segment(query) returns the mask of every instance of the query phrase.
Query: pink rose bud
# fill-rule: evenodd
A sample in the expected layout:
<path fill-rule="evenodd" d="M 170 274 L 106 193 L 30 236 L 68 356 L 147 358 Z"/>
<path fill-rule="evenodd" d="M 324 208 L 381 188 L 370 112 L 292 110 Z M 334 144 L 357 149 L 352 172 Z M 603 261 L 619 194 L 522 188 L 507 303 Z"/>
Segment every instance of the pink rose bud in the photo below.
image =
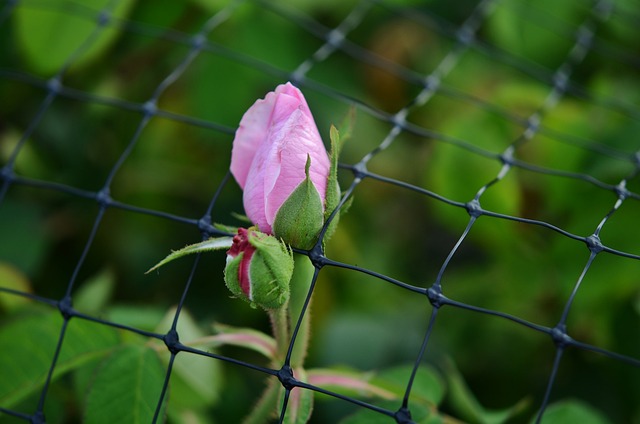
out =
<path fill-rule="evenodd" d="M 243 202 L 246 215 L 262 232 L 275 235 L 294 247 L 309 249 L 314 245 L 324 222 L 328 179 L 331 171 L 330 160 L 304 96 L 296 87 L 289 83 L 279 86 L 264 98 L 256 101 L 247 111 L 242 118 L 234 139 L 230 170 L 243 191 Z"/>
<path fill-rule="evenodd" d="M 233 237 L 232 246 L 227 252 L 227 264 L 225 268 L 225 282 L 230 291 L 238 297 L 265 309 L 275 309 L 284 305 L 289 297 L 289 285 L 293 271 L 293 259 L 292 252 L 284 244 L 274 237 L 251 229 L 239 228 L 237 234 Z"/>

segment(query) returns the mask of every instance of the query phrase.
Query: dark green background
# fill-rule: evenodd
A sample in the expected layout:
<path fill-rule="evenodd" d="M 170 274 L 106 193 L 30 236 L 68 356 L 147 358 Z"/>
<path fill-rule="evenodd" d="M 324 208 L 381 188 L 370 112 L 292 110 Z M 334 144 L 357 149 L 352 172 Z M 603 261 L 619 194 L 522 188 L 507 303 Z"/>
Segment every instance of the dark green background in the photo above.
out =
<path fill-rule="evenodd" d="M 148 124 L 111 184 L 111 196 L 121 203 L 193 219 L 200 219 L 228 170 L 234 128 L 249 105 L 279 84 L 325 42 L 307 29 L 335 28 L 355 7 L 354 0 L 274 2 L 294 16 L 289 19 L 258 3 L 244 2 L 206 38 L 211 44 L 157 100 L 160 110 L 218 125 L 210 128 L 156 115 Z M 539 108 L 552 90 L 551 75 L 567 58 L 579 26 L 592 15 L 587 2 L 530 1 L 499 2 L 478 29 L 478 43 L 467 48 L 442 79 L 442 88 L 425 104 L 410 109 L 407 121 L 441 136 L 427 137 L 403 132 L 368 164 L 369 171 L 422 188 L 455 201 L 467 202 L 499 173 L 501 163 L 447 141 L 452 139 L 500 155 L 526 129 L 512 117 L 525 120 Z M 514 152 L 517 159 L 537 167 L 582 175 L 575 178 L 514 168 L 480 198 L 483 207 L 494 212 L 543 221 L 581 237 L 591 235 L 616 202 L 616 194 L 585 180 L 585 175 L 614 186 L 638 169 L 632 155 L 640 148 L 638 5 L 631 0 L 615 2 L 608 20 L 594 25 L 596 39 L 584 59 L 570 70 L 571 90 L 542 115 L 541 131 Z M 507 313 L 550 328 L 556 324 L 590 254 L 585 245 L 549 229 L 485 216 L 477 221 L 441 278 L 445 295 L 460 302 Z M 309 367 L 349 366 L 364 371 L 414 362 L 432 311 L 426 298 L 358 272 L 328 267 L 321 271 L 314 297 Z M 371 270 L 419 287 L 429 287 L 468 221 L 466 211 L 414 191 L 366 178 L 356 189 L 353 204 L 325 249 L 329 258 Z M 76 292 L 102 277 L 103 291 L 85 296 L 84 305 L 97 316 L 153 330 L 168 310 L 180 300 L 193 261 L 189 257 L 148 276 L 143 273 L 171 250 L 201 240 L 197 226 L 109 207 L 75 281 Z M 189 52 L 188 38 L 227 1 L 163 1 L 121 1 L 114 14 L 135 24 L 109 25 L 88 51 L 75 59 L 62 79 L 64 86 L 104 98 L 143 104 Z M 447 307 L 441 310 L 427 348 L 426 362 L 441 368 L 447 357 L 457 365 L 474 395 L 487 408 L 506 409 L 526 397 L 530 403 L 516 421 L 527 422 L 541 402 L 556 351 L 550 337 L 503 319 Z M 77 3 L 20 1 L 0 27 L 0 162 L 4 166 L 47 94 L 43 87 L 96 26 L 92 11 L 104 7 L 106 0 Z M 98 213 L 96 202 L 63 192 L 12 184 L 0 206 L 0 287 L 21 282 L 38 296 L 62 298 Z M 142 119 L 140 112 L 62 94 L 54 100 L 16 158 L 14 172 L 20 176 L 97 193 Z M 393 115 L 421 92 L 418 85 L 340 50 L 308 71 L 309 86 L 300 85 L 327 143 L 330 125 L 341 122 L 351 104 L 328 94 L 337 92 L 367 107 L 357 107 L 354 133 L 340 160 L 354 165 L 382 142 L 392 125 L 369 112 L 368 106 Z M 348 37 L 348 41 L 420 76 L 427 77 L 457 46 L 453 32 L 469 17 L 476 3 L 436 1 L 401 1 L 426 13 L 398 14 L 375 4 Z M 574 339 L 632 357 L 640 358 L 640 261 L 602 252 L 587 273 L 568 316 L 568 332 Z M 639 422 L 640 369 L 595 353 L 570 348 L 563 358 L 550 401 L 579 398 L 614 422 Z M 224 253 L 203 256 L 184 305 L 206 335 L 212 322 L 270 330 L 265 314 L 229 297 L 222 279 Z M 212 402 L 194 407 L 203 421 L 234 422 L 242 417 L 261 391 L 262 374 L 222 364 Z M 637 194 L 623 202 L 601 230 L 604 245 L 638 256 L 640 204 Z M 81 416 L 84 400 L 67 377 L 55 382 L 47 406 L 49 415 L 72 422 Z M 242 213 L 241 191 L 232 179 L 224 187 L 210 217 L 217 223 L 241 225 L 232 213 Z M 339 401 L 318 401 L 314 422 L 332 422 L 355 408 Z M 30 308 L 3 294 L 0 321 L 9 326 Z M 261 363 L 261 358 L 238 349 L 222 349 L 225 355 Z M 441 405 L 445 413 L 466 420 L 452 400 Z M 353 181 L 351 172 L 340 172 L 343 189 Z M 638 194 L 638 178 L 627 180 L 627 189 Z"/>

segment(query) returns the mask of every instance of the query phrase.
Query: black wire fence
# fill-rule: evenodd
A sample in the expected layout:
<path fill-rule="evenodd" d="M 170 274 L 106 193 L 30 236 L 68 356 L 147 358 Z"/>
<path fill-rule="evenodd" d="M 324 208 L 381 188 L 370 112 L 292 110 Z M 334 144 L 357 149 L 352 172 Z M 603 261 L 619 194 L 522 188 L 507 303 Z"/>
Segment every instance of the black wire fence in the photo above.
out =
<path fill-rule="evenodd" d="M 203 1 L 180 2 L 3 0 L 0 4 L 0 158 L 0 308 L 0 422 L 114 422 L 113 410 L 135 410 L 119 422 L 233 422 L 250 413 L 259 398 L 264 380 L 282 385 L 282 397 L 260 401 L 282 422 L 299 392 L 316 394 L 312 422 L 613 422 L 640 422 L 640 279 L 638 238 L 640 146 L 640 58 L 637 41 L 640 7 L 632 1 L 546 2 L 482 0 L 461 3 L 369 0 L 338 2 Z M 226 324 L 269 332 L 267 315 L 229 297 L 222 280 L 223 256 L 214 253 L 183 260 L 147 276 L 143 273 L 174 248 L 227 233 L 214 223 L 240 225 L 233 212 L 242 213 L 241 193 L 228 172 L 232 138 L 242 113 L 257 99 L 288 80 L 304 91 L 323 137 L 354 108 L 353 134 L 341 158 L 342 206 L 354 201 L 327 247 L 303 252 L 314 266 L 306 303 L 294 320 L 287 358 L 275 367 L 220 337 L 206 341 L 210 334 L 224 335 Z M 363 387 L 323 386 L 320 372 L 292 370 L 290 361 L 304 316 L 313 319 L 308 361 L 320 371 L 346 365 Z M 383 371 L 399 364 L 411 364 L 379 381 L 364 371 Z"/>

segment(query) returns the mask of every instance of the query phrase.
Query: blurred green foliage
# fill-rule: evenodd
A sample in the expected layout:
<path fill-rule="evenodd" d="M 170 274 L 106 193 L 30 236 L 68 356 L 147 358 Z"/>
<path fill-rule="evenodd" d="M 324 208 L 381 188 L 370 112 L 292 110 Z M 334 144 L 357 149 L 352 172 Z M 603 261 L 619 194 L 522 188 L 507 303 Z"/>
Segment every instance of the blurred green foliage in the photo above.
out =
<path fill-rule="evenodd" d="M 502 169 L 499 155 L 524 132 L 524 127 L 506 114 L 523 121 L 539 109 L 552 89 L 551 76 L 566 59 L 580 24 L 593 14 L 586 2 L 498 2 L 479 29 L 478 38 L 523 65 L 529 74 L 479 47 L 469 46 L 442 80 L 443 88 L 424 105 L 412 108 L 407 121 L 443 135 L 442 140 L 404 132 L 368 164 L 371 172 L 406 182 L 459 202 L 467 202 Z M 243 2 L 208 36 L 209 46 L 157 100 L 162 111 L 219 125 L 214 129 L 156 115 L 142 131 L 133 150 L 114 177 L 110 193 L 117 202 L 193 219 L 202 217 L 228 170 L 233 132 L 244 111 L 325 43 L 299 24 L 258 3 Z M 62 79 L 63 86 L 105 98 L 143 104 L 189 52 L 189 39 L 212 14 L 231 3 L 225 0 L 84 2 L 21 0 L 0 27 L 0 162 L 7 164 L 46 95 L 42 87 L 87 39 L 92 46 L 74 59 Z M 427 348 L 427 366 L 422 366 L 410 402 L 417 422 L 531 422 L 541 401 L 556 349 L 547 336 L 502 319 L 446 307 L 440 311 Z M 617 1 L 607 21 L 596 24 L 594 45 L 569 77 L 578 86 L 542 115 L 540 132 L 513 152 L 516 159 L 540 168 L 587 175 L 614 186 L 638 168 L 629 157 L 638 150 L 640 86 L 637 69 L 637 2 Z M 555 326 L 590 254 L 584 245 L 546 228 L 483 216 L 477 221 L 442 276 L 444 294 L 457 301 L 508 313 L 541 325 Z M 426 330 L 431 309 L 426 299 L 361 273 L 330 267 L 322 269 L 314 294 L 308 367 L 344 367 L 357 373 L 380 371 L 373 380 L 399 397 Z M 187 258 L 149 276 L 143 273 L 171 250 L 201 240 L 196 226 L 112 207 L 106 213 L 75 281 L 73 306 L 82 312 L 150 331 L 166 332 L 193 262 Z M 470 219 L 466 211 L 413 191 L 366 178 L 355 190 L 355 200 L 327 247 L 327 257 L 375 271 L 417 286 L 428 287 Z M 97 422 L 120 411 L 139 413 L 139 422 L 149 422 L 169 358 L 162 344 L 74 317 L 69 326 L 45 408 L 49 422 Z M 21 184 L 12 184 L 0 205 L 0 286 L 58 300 L 64 295 L 99 211 L 93 199 Z M 18 176 L 98 192 L 141 121 L 140 112 L 106 102 L 96 102 L 62 94 L 56 97 L 17 156 L 13 168 Z M 586 275 L 568 316 L 568 332 L 577 340 L 639 358 L 640 261 L 601 252 Z M 616 202 L 615 194 L 583 180 L 513 168 L 479 198 L 483 207 L 498 213 L 544 221 L 580 236 L 590 236 Z M 600 355 L 569 349 L 563 358 L 544 422 L 639 422 L 640 370 Z M 0 293 L 0 406 L 32 412 L 63 322 L 58 313 L 13 294 Z M 182 353 L 176 359 L 166 411 L 170 422 L 238 422 L 258 399 L 265 378 L 254 371 Z M 426 77 L 451 53 L 456 42 L 430 23 L 374 4 L 347 39 L 383 58 Z M 183 342 L 213 334 L 213 322 L 270 332 L 267 316 L 230 297 L 223 284 L 224 253 L 202 257 L 178 324 Z M 386 112 L 396 113 L 418 94 L 421 88 L 392 73 L 338 51 L 310 69 L 309 79 Z M 606 246 L 637 255 L 639 200 L 629 197 L 602 227 L 601 238 Z M 391 127 L 361 108 L 340 162 L 353 165 L 379 145 Z M 337 26 L 355 6 L 356 1 L 278 1 L 274 5 L 309 16 L 329 28 Z M 311 422 L 390 422 L 390 418 L 318 395 Z M 323 92 L 301 86 L 327 143 L 330 125 L 340 123 L 351 105 Z M 476 2 L 404 1 L 395 4 L 414 6 L 458 26 L 469 16 Z M 240 226 L 233 213 L 242 213 L 241 192 L 232 180 L 222 190 L 213 209 L 212 221 Z M 138 403 L 104 404 L 107 394 L 117 395 L 123 384 L 140 394 Z M 220 353 L 267 366 L 260 356 L 237 347 L 223 347 Z M 99 8 L 116 5 L 102 32 L 96 33 Z M 354 177 L 341 170 L 341 186 L 346 189 Z M 398 399 L 379 403 L 395 411 L 401 405 Z M 638 194 L 640 185 L 636 177 L 626 187 Z M 132 372 L 138 362 L 145 375 L 136 379 Z M 10 76 L 15 73 L 33 76 L 40 82 Z M 127 19 L 145 27 L 127 26 Z"/>

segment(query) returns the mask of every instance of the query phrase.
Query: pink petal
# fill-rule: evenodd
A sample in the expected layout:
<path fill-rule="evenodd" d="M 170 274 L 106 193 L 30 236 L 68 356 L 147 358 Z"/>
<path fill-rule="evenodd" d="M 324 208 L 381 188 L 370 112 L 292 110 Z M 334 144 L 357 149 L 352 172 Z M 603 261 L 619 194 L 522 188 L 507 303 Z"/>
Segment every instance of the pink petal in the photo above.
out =
<path fill-rule="evenodd" d="M 243 116 L 234 139 L 230 169 L 238 183 L 244 191 L 243 200 L 246 215 L 263 232 L 271 235 L 273 222 L 277 212 L 282 204 L 305 178 L 305 166 L 308 154 L 311 158 L 310 177 L 323 200 L 325 196 L 327 179 L 330 167 L 329 158 L 315 123 L 303 94 L 290 83 L 277 86 L 274 92 L 268 93 L 263 100 L 256 101 Z"/>
<path fill-rule="evenodd" d="M 260 231 L 268 234 L 272 234 L 272 229 L 266 218 L 265 211 L 264 178 L 266 163 L 266 154 L 265 149 L 269 145 L 263 142 L 255 155 L 254 160 L 250 168 L 246 179 L 246 183 L 243 194 L 243 203 L 246 214 L 250 221 L 257 225 Z"/>
<path fill-rule="evenodd" d="M 246 111 L 241 120 L 234 139 L 233 143 L 230 169 L 234 177 L 242 189 L 244 189 L 247 177 L 256 153 L 261 143 L 266 140 L 268 135 L 272 111 L 277 97 L 275 93 L 271 92 L 266 95 L 265 99 L 259 99 Z"/>
<path fill-rule="evenodd" d="M 300 107 L 293 113 L 289 117 L 279 132 L 270 135 L 273 139 L 273 145 L 278 147 L 271 150 L 265 173 L 265 194 L 266 198 L 265 211 L 267 221 L 271 226 L 280 207 L 296 188 L 305 178 L 305 167 L 308 155 L 311 160 L 309 177 L 324 201 L 327 181 L 330 167 L 330 161 L 313 119 L 306 115 Z"/>

